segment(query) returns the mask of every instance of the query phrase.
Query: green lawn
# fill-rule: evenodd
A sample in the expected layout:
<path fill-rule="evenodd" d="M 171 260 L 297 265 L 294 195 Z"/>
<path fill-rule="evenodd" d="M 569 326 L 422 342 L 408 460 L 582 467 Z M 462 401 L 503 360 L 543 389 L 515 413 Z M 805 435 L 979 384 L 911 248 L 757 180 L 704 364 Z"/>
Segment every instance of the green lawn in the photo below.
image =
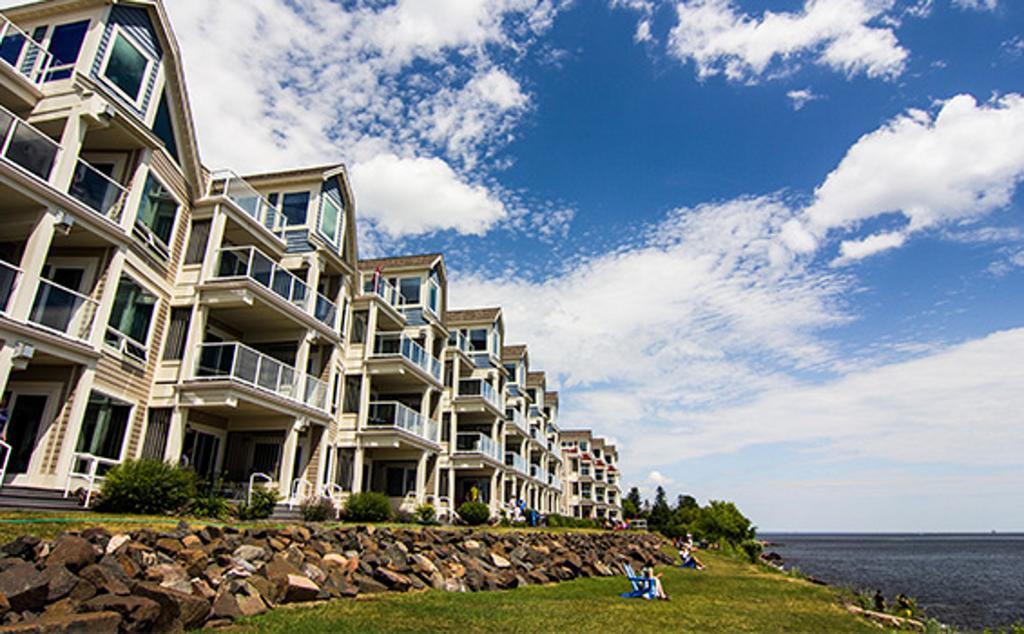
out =
<path fill-rule="evenodd" d="M 699 573 L 691 570 L 665 569 L 663 583 L 672 600 L 665 602 L 618 598 L 630 586 L 624 578 L 589 578 L 553 585 L 527 587 L 509 591 L 461 594 L 432 591 L 401 595 L 385 594 L 330 602 L 314 606 L 281 608 L 231 627 L 227 631 L 238 633 L 259 632 L 298 634 L 305 632 L 421 632 L 452 631 L 461 633 L 540 632 L 660 632 L 700 631 L 729 632 L 879 632 L 878 628 L 847 614 L 841 605 L 837 590 L 815 585 L 712 553 L 701 553 L 710 568 Z"/>

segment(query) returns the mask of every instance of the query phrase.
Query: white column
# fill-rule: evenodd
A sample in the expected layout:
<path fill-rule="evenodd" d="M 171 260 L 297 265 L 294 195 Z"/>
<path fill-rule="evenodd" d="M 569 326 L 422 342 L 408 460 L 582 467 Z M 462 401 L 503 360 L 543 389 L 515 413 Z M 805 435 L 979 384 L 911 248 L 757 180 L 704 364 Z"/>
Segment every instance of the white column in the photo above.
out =
<path fill-rule="evenodd" d="M 184 380 L 192 377 L 192 373 L 196 369 L 197 357 L 204 339 L 209 310 L 207 306 L 198 303 L 193 305 L 181 366 L 180 379 Z"/>
<path fill-rule="evenodd" d="M 99 305 L 95 314 L 90 338 L 91 346 L 96 347 L 102 347 L 113 306 L 126 258 L 126 251 L 120 248 L 115 250 L 107 267 L 106 280 L 101 294 L 98 299 Z"/>
<path fill-rule="evenodd" d="M 219 259 L 218 252 L 222 245 L 227 221 L 226 213 L 218 206 L 213 215 L 211 221 L 211 226 L 205 250 L 199 282 L 205 282 L 213 277 L 217 269 Z"/>
<path fill-rule="evenodd" d="M 35 299 L 44 266 L 48 256 L 53 236 L 56 219 L 56 214 L 53 210 L 47 209 L 40 214 L 25 243 L 24 250 L 20 263 L 21 273 L 13 296 L 10 301 L 9 316 L 16 321 L 23 321 L 27 319 Z"/>
<path fill-rule="evenodd" d="M 72 467 L 73 457 L 82 425 L 84 415 L 95 378 L 95 369 L 84 365 L 75 386 L 68 416 L 68 424 L 61 442 L 60 456 L 57 463 L 55 486 L 62 485 Z"/>
<path fill-rule="evenodd" d="M 417 464 L 416 479 L 416 498 L 417 504 L 422 504 L 425 500 L 425 494 L 427 475 L 427 469 L 430 453 L 424 450 L 421 454 Z"/>
<path fill-rule="evenodd" d="M 185 424 L 188 417 L 188 408 L 177 406 L 172 411 L 169 425 L 167 445 L 165 449 L 164 460 L 175 464 L 179 463 L 182 451 L 185 432 Z"/>
<path fill-rule="evenodd" d="M 16 341 L 12 340 L 6 342 L 0 349 L 0 396 L 6 391 L 6 389 L 10 374 L 13 368 L 13 355 Z"/>
<path fill-rule="evenodd" d="M 302 424 L 302 420 L 297 420 L 291 426 L 286 435 L 282 451 L 282 459 L 280 468 L 279 483 L 279 492 L 286 498 L 290 496 L 290 487 L 295 464 L 295 455 L 299 440 L 299 430 Z"/>
<path fill-rule="evenodd" d="M 67 118 L 60 142 L 61 150 L 49 182 L 58 190 L 64 192 L 68 191 L 72 182 L 87 129 L 78 111 L 73 111 Z"/>
<path fill-rule="evenodd" d="M 352 482 L 352 493 L 360 493 L 364 491 L 363 486 L 364 454 L 364 450 L 360 447 L 357 446 L 354 451 Z"/>

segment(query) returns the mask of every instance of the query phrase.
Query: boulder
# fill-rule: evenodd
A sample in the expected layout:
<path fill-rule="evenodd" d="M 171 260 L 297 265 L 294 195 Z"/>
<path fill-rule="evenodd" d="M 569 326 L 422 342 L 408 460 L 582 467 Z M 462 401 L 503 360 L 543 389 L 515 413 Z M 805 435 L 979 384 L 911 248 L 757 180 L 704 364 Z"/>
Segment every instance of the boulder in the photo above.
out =
<path fill-rule="evenodd" d="M 33 621 L 0 627 L 0 632 L 14 634 L 117 634 L 122 621 L 121 615 L 116 612 L 92 612 L 94 613 L 46 616 Z"/>
<path fill-rule="evenodd" d="M 49 575 L 38 570 L 33 564 L 23 563 L 7 569 L 0 576 L 0 593 L 6 596 L 11 609 L 19 612 L 27 610 L 37 610 L 45 606 L 49 593 Z"/>
<path fill-rule="evenodd" d="M 496 553 L 492 552 L 490 556 L 493 565 L 499 568 L 503 569 L 510 568 L 512 565 L 510 561 L 504 557 Z"/>
<path fill-rule="evenodd" d="M 65 535 L 58 538 L 46 559 L 46 565 L 51 566 L 65 566 L 73 572 L 95 562 L 98 557 L 98 553 L 95 547 L 86 539 L 72 535 Z"/>
<path fill-rule="evenodd" d="M 81 610 L 85 612 L 115 612 L 121 615 L 123 620 L 122 627 L 131 632 L 154 632 L 154 627 L 161 614 L 161 607 L 157 602 L 147 598 L 134 596 L 100 595 L 82 603 Z"/>
<path fill-rule="evenodd" d="M 222 588 L 213 602 L 212 611 L 213 618 L 227 618 L 234 619 L 242 617 L 253 616 L 267 611 L 268 606 L 259 593 L 248 583 L 244 581 L 235 581 Z"/>
<path fill-rule="evenodd" d="M 161 608 L 160 624 L 167 626 L 173 623 L 180 623 L 184 629 L 189 630 L 196 628 L 203 624 L 210 610 L 210 602 L 203 598 L 148 582 L 136 583 L 133 589 L 135 595 L 149 599 L 159 604 Z"/>
<path fill-rule="evenodd" d="M 393 571 L 386 568 L 378 568 L 375 573 L 374 578 L 384 584 L 390 590 L 400 592 L 408 591 L 412 587 L 412 583 L 408 577 Z"/>
<path fill-rule="evenodd" d="M 125 534 L 119 534 L 111 537 L 109 541 L 108 541 L 104 550 L 105 554 L 113 554 L 122 546 L 132 540 L 131 537 Z"/>
<path fill-rule="evenodd" d="M 99 564 L 93 564 L 83 569 L 79 574 L 80 578 L 87 580 L 100 592 L 118 595 L 126 595 L 130 593 L 129 580 L 125 574 L 119 569 L 109 565 Z"/>
<path fill-rule="evenodd" d="M 320 593 L 320 588 L 310 579 L 304 575 L 292 574 L 287 574 L 284 579 L 282 603 L 304 602 L 315 600 Z"/>

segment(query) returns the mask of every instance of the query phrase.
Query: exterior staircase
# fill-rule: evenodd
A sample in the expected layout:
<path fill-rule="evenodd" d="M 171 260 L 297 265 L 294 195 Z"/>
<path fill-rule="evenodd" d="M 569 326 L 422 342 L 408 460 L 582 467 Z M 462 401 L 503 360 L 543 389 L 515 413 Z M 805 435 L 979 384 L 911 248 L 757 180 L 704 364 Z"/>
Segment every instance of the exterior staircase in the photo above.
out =
<path fill-rule="evenodd" d="M 65 498 L 62 490 L 37 488 L 11 485 L 0 487 L 0 509 L 21 510 L 82 511 L 86 510 L 81 505 L 77 496 L 71 495 Z"/>
<path fill-rule="evenodd" d="M 301 510 L 298 505 L 293 509 L 290 510 L 287 503 L 279 503 L 275 506 L 274 510 L 269 519 L 271 520 L 286 521 L 302 521 L 302 516 Z"/>

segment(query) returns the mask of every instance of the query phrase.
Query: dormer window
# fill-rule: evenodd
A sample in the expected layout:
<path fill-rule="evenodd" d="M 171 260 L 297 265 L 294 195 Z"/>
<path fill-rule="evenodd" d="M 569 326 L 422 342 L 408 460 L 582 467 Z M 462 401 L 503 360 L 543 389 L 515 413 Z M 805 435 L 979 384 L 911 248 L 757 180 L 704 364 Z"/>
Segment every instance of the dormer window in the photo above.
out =
<path fill-rule="evenodd" d="M 52 66 L 45 76 L 46 81 L 65 79 L 71 77 L 74 66 L 77 60 L 89 26 L 89 20 L 55 26 L 51 35 L 48 50 L 53 57 Z"/>
<path fill-rule="evenodd" d="M 343 234 L 343 229 L 344 217 L 341 208 L 328 195 L 322 195 L 321 213 L 319 231 L 331 244 L 338 245 Z"/>
<path fill-rule="evenodd" d="M 133 104 L 137 105 L 141 102 L 143 95 L 143 85 L 149 71 L 150 65 L 154 63 L 148 56 L 119 29 L 114 30 L 113 44 L 109 47 L 103 69 L 101 74 L 106 81 Z"/>
<path fill-rule="evenodd" d="M 509 376 L 509 385 L 517 385 L 517 377 L 516 372 L 517 364 L 504 364 L 504 369 L 508 372 Z"/>
<path fill-rule="evenodd" d="M 298 225 L 305 225 L 307 221 L 307 216 L 310 198 L 308 190 L 303 192 L 293 192 L 282 194 L 281 213 L 283 217 L 285 225 L 293 226 Z"/>
<path fill-rule="evenodd" d="M 410 305 L 420 305 L 420 299 L 421 277 L 411 277 L 409 278 L 401 278 L 398 282 L 399 293 L 403 299 L 405 304 Z"/>
<path fill-rule="evenodd" d="M 488 331 L 484 328 L 475 328 L 469 330 L 468 338 L 469 338 L 471 352 L 487 352 L 488 348 Z"/>

